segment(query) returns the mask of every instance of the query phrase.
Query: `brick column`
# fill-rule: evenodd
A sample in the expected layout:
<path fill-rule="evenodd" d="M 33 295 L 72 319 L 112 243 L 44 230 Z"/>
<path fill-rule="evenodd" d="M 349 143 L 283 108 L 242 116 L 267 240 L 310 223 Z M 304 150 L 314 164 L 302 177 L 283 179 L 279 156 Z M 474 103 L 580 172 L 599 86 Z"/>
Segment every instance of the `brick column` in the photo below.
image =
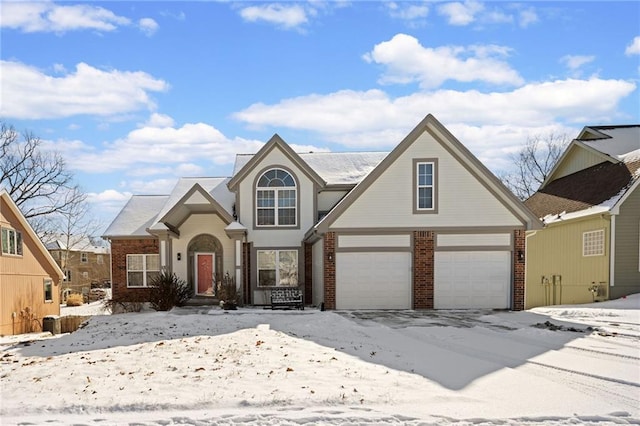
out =
<path fill-rule="evenodd" d="M 513 303 L 512 309 L 516 311 L 524 310 L 525 292 L 525 270 L 526 260 L 524 257 L 526 252 L 525 247 L 526 242 L 524 230 L 514 230 L 514 237 L 513 266 L 513 275 L 514 279 L 513 286 L 513 293 L 512 297 Z M 523 259 L 519 258 L 519 253 L 522 253 Z"/>
<path fill-rule="evenodd" d="M 413 231 L 414 252 L 413 265 L 413 309 L 433 309 L 434 305 L 434 233 L 431 231 Z"/>
<path fill-rule="evenodd" d="M 313 276 L 312 253 L 312 244 L 308 243 L 304 243 L 304 300 L 306 305 L 312 304 L 313 300 Z"/>
<path fill-rule="evenodd" d="M 325 309 L 336 309 L 336 280 L 335 257 L 336 257 L 335 250 L 335 232 L 329 232 L 325 234 L 323 242 L 324 246 L 323 248 L 324 262 L 324 299 Z"/>

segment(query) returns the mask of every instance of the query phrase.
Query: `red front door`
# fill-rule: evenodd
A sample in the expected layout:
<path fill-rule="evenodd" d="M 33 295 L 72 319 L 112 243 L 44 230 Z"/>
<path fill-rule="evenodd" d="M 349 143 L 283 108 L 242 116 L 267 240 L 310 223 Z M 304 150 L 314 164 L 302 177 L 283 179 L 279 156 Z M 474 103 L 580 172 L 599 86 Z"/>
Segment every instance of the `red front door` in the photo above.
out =
<path fill-rule="evenodd" d="M 214 253 L 198 253 L 196 256 L 196 278 L 197 284 L 196 293 L 202 295 L 214 295 Z"/>

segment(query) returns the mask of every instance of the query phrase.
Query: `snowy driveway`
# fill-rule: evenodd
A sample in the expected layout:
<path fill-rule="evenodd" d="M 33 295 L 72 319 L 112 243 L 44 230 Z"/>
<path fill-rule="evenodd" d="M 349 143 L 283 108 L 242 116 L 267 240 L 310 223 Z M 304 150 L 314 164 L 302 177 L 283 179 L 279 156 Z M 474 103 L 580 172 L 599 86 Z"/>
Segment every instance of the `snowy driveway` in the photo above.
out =
<path fill-rule="evenodd" d="M 323 312 L 313 310 L 280 312 L 247 308 L 234 312 L 193 308 L 162 312 L 96 316 L 78 332 L 56 338 L 0 347 L 1 406 L 0 420 L 4 424 L 81 424 L 94 425 L 247 424 L 251 425 L 372 424 L 461 424 L 510 425 L 533 424 L 640 424 L 640 309 L 638 297 L 624 302 L 575 307 L 555 307 L 524 312 L 458 311 L 431 312 L 365 311 Z"/>

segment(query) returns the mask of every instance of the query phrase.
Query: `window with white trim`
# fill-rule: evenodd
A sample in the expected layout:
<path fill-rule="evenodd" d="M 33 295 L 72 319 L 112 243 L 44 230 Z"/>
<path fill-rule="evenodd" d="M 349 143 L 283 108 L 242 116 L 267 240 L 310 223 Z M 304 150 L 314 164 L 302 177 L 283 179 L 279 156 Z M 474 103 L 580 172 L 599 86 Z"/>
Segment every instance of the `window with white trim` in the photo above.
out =
<path fill-rule="evenodd" d="M 97 255 L 96 260 L 97 260 L 97 264 L 104 264 L 104 262 L 103 255 Z"/>
<path fill-rule="evenodd" d="M 2 253 L 12 255 L 22 256 L 23 252 L 22 241 L 22 233 L 14 229 L 2 227 L 1 232 L 1 239 Z"/>
<path fill-rule="evenodd" d="M 160 275 L 159 258 L 159 254 L 127 254 L 127 287 L 147 287 L 150 285 L 154 278 Z"/>
<path fill-rule="evenodd" d="M 583 232 L 583 256 L 600 256 L 605 254 L 605 233 L 603 228 L 599 230 Z"/>
<path fill-rule="evenodd" d="M 423 211 L 434 210 L 435 206 L 435 163 L 430 161 L 426 162 L 420 161 L 415 163 L 416 183 L 416 210 Z"/>
<path fill-rule="evenodd" d="M 81 263 L 88 263 L 88 253 L 82 251 L 80 259 Z"/>
<path fill-rule="evenodd" d="M 256 187 L 256 226 L 296 226 L 297 222 L 297 189 L 295 179 L 286 171 L 278 168 L 266 171 L 258 180 Z"/>
<path fill-rule="evenodd" d="M 258 264 L 258 287 L 294 287 L 298 285 L 298 250 L 257 250 Z"/>
<path fill-rule="evenodd" d="M 72 271 L 70 270 L 65 270 L 64 272 L 64 276 L 63 281 L 66 282 L 71 282 L 72 280 Z"/>
<path fill-rule="evenodd" d="M 43 283 L 44 287 L 44 296 L 45 302 L 52 302 L 53 300 L 53 280 L 49 278 L 45 278 Z"/>

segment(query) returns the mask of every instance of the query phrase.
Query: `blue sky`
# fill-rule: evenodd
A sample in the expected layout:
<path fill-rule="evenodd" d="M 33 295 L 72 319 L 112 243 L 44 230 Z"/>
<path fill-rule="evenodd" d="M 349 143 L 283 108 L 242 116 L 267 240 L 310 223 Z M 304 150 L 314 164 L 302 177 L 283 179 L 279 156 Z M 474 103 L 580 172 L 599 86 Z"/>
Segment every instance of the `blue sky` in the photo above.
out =
<path fill-rule="evenodd" d="M 389 151 L 426 115 L 430 112 L 495 173 L 509 170 L 509 158 L 528 138 L 553 133 L 573 137 L 586 125 L 640 123 L 640 2 L 478 2 L 379 2 L 349 1 L 279 2 L 74 2 L 2 2 L 1 7 L 0 119 L 22 131 L 29 130 L 43 139 L 47 148 L 61 152 L 106 227 L 132 194 L 168 193 L 180 176 L 229 176 L 236 153 L 254 153 L 276 132 L 298 151 Z"/>

